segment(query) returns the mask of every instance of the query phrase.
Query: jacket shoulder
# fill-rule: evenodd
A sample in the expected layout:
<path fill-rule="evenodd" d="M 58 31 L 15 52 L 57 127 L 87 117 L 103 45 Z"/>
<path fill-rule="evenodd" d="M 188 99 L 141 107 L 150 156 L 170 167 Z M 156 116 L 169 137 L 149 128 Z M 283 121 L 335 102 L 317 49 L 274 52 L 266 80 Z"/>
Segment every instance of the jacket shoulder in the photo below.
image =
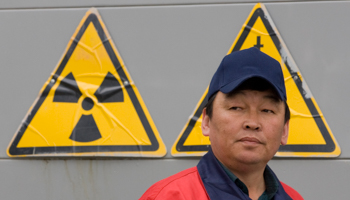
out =
<path fill-rule="evenodd" d="M 294 200 L 304 200 L 302 196 L 295 190 L 293 188 L 282 182 L 280 182 L 283 187 L 283 188 L 288 195 Z"/>
<path fill-rule="evenodd" d="M 191 199 L 208 199 L 205 189 L 198 172 L 197 167 L 192 167 L 159 181 L 150 187 L 142 196 L 139 200 L 165 200 L 170 199 L 174 200 Z"/>

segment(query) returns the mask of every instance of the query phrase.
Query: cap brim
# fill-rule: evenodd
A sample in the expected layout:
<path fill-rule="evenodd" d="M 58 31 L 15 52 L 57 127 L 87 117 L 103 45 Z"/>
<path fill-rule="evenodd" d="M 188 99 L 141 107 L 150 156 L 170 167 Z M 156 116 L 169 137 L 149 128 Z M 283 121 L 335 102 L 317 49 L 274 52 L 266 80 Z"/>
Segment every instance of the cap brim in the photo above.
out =
<path fill-rule="evenodd" d="M 254 78 L 261 78 L 268 82 L 275 90 L 278 94 L 281 100 L 284 101 L 285 99 L 283 92 L 281 92 L 279 88 L 265 77 L 260 74 L 250 74 L 246 76 L 244 76 L 236 80 L 231 82 L 220 88 L 220 91 L 226 94 L 231 92 L 235 90 L 237 88 L 244 82 L 249 79 Z"/>

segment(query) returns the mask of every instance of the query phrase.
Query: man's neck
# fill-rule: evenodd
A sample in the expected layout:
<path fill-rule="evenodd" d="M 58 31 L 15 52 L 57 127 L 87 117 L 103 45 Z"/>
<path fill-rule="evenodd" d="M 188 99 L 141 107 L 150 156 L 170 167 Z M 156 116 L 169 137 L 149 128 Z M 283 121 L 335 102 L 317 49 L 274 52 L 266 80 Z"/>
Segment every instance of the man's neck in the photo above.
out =
<path fill-rule="evenodd" d="M 263 166 L 243 166 L 241 165 L 237 167 L 231 166 L 226 166 L 237 178 L 245 184 L 248 189 L 249 193 L 249 197 L 253 200 L 256 200 L 262 195 L 266 188 L 265 184 L 264 175 L 264 171 L 267 165 Z"/>

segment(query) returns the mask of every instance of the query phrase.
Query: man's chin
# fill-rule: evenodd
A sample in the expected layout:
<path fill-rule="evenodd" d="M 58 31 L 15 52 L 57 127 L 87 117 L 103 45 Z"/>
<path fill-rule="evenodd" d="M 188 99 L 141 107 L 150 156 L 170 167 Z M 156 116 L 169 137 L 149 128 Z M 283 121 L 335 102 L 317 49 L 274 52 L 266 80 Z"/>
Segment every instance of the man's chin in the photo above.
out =
<path fill-rule="evenodd" d="M 264 160 L 262 155 L 257 153 L 253 153 L 251 152 L 249 153 L 244 153 L 238 156 L 237 161 L 243 164 L 248 165 L 254 165 L 267 163 L 268 162 Z"/>

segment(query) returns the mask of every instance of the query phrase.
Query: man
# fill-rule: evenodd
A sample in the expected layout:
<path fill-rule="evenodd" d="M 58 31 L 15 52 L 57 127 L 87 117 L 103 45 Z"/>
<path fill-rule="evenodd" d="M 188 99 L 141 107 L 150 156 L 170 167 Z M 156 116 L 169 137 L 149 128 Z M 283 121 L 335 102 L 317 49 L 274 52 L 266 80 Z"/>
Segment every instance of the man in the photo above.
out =
<path fill-rule="evenodd" d="M 283 75 L 280 63 L 254 47 L 227 55 L 222 61 L 211 81 L 208 93 L 208 102 L 202 112 L 202 134 L 210 137 L 211 149 L 202 158 L 196 167 L 188 169 L 158 182 L 146 191 L 140 200 L 186 200 L 203 200 L 207 199 L 216 200 L 229 200 L 240 199 L 267 200 L 271 199 L 278 200 L 292 199 L 296 200 L 303 199 L 294 189 L 281 182 L 267 165 L 268 161 L 274 156 L 280 145 L 287 144 L 290 114 L 288 107 Z"/>

